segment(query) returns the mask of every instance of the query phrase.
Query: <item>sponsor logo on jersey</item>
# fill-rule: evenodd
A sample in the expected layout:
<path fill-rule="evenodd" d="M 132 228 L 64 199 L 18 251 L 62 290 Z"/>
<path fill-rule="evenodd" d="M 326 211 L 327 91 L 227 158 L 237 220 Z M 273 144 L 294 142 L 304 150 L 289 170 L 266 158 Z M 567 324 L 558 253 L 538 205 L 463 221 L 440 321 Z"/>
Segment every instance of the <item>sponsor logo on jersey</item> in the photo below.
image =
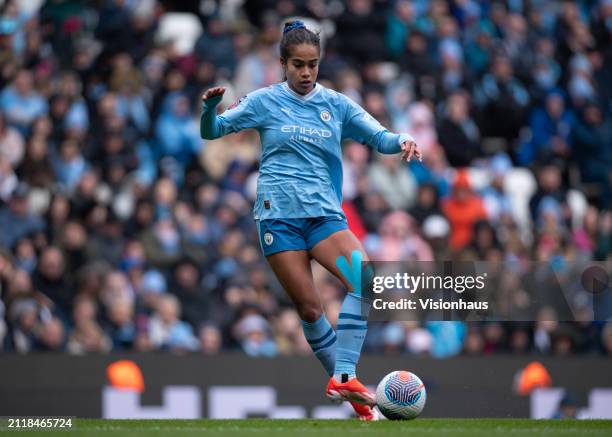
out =
<path fill-rule="evenodd" d="M 264 234 L 264 240 L 265 244 L 269 246 L 270 245 L 273 243 L 273 236 L 272 234 L 267 232 L 267 233 Z"/>
<path fill-rule="evenodd" d="M 320 116 L 323 121 L 327 122 L 331 120 L 331 115 L 329 111 L 325 110 L 324 110 L 320 112 Z"/>
<path fill-rule="evenodd" d="M 328 130 L 294 125 L 283 125 L 280 130 L 285 133 L 295 133 L 299 134 L 306 135 L 316 136 L 324 138 L 329 138 L 332 136 L 332 132 Z"/>

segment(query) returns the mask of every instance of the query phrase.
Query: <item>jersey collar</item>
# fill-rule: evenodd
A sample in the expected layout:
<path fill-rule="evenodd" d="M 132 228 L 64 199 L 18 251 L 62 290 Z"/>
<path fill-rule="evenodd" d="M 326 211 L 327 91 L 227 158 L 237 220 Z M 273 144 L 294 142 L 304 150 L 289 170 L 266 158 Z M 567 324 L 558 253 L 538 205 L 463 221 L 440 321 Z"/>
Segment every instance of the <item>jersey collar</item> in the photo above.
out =
<path fill-rule="evenodd" d="M 315 82 L 313 89 L 306 95 L 302 95 L 294 91 L 289 87 L 286 81 L 282 83 L 283 89 L 290 95 L 295 98 L 303 102 L 308 101 L 320 92 L 322 86 Z"/>

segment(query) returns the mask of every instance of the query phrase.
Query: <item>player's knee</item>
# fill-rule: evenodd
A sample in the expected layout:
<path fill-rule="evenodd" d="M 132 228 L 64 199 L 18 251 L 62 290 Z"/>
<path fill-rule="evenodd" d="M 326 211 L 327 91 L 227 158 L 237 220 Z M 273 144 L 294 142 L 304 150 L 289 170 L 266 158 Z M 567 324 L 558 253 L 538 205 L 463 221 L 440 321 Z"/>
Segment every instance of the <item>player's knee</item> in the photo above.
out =
<path fill-rule="evenodd" d="M 300 318 L 304 321 L 310 323 L 317 321 L 321 317 L 322 313 L 322 309 L 318 306 L 310 304 L 306 304 L 302 305 L 299 305 L 297 309 Z"/>

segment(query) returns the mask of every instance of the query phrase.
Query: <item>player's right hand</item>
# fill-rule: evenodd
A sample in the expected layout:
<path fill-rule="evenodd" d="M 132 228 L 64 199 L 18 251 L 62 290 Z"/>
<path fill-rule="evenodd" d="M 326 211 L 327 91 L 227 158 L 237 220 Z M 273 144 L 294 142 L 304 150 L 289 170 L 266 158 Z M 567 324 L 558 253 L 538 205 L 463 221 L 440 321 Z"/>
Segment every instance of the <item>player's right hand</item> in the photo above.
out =
<path fill-rule="evenodd" d="M 410 162 L 413 156 L 417 158 L 420 161 L 422 161 L 422 155 L 419 149 L 418 150 L 418 146 L 415 141 L 408 140 L 401 144 L 401 151 L 402 149 L 401 159 Z"/>
<path fill-rule="evenodd" d="M 202 96 L 202 101 L 206 101 L 207 99 L 219 96 L 222 96 L 225 92 L 225 87 L 215 87 L 208 89 Z"/>

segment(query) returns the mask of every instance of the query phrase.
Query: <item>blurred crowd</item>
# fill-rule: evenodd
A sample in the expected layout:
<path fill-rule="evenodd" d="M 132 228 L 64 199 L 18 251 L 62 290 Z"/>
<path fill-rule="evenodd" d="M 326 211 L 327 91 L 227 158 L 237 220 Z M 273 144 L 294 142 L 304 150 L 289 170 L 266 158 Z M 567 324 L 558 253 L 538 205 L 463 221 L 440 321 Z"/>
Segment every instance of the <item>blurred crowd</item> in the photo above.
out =
<path fill-rule="evenodd" d="M 474 260 L 553 263 L 556 269 L 581 261 L 611 261 L 612 77 L 612 0 L 555 1 L 547 0 L 476 1 L 472 0 L 291 0 L 173 2 L 152 0 L 6 0 L 0 10 L 0 350 L 6 352 L 63 351 L 74 354 L 129 350 L 197 351 L 208 354 L 237 349 L 253 357 L 311 353 L 295 311 L 261 255 L 251 214 L 260 150 L 257 134 L 249 130 L 207 143 L 199 137 L 200 95 L 210 85 L 227 86 L 224 107 L 250 91 L 282 80 L 278 46 L 284 20 L 299 17 L 321 34 L 323 49 L 319 81 L 353 98 L 393 132 L 411 132 L 422 149 L 424 161 L 402 164 L 397 156 L 376 155 L 367 146 L 349 141 L 344 144 L 344 207 L 351 228 L 375 260 Z M 371 323 L 364 351 L 445 357 L 461 354 L 519 353 L 612 355 L 612 321 L 560 323 L 552 308 L 544 308 L 533 323 L 403 322 Z M 318 266 L 314 266 L 315 283 L 333 325 L 344 294 L 339 282 Z M 176 9 L 197 2 L 192 12 Z"/>

